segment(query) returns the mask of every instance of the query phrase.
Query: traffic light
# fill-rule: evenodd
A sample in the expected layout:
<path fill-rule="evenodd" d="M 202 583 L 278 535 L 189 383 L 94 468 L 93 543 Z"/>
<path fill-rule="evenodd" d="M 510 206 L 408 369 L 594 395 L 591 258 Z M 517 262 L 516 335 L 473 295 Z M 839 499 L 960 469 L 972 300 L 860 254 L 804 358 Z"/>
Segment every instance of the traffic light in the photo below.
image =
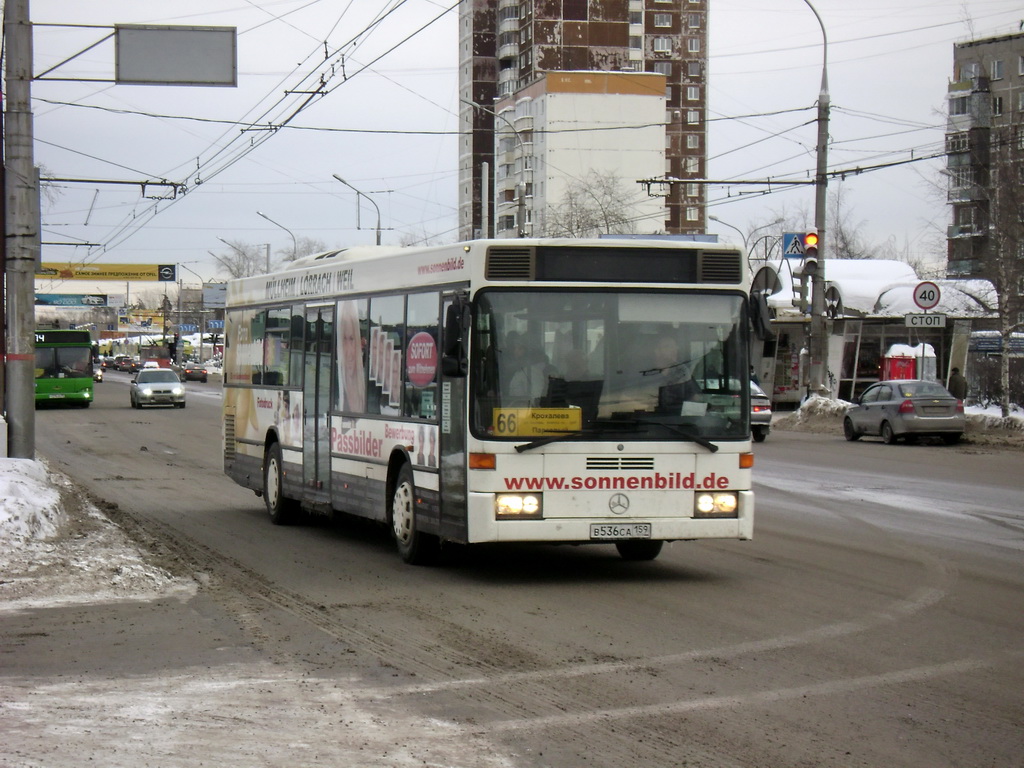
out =
<path fill-rule="evenodd" d="M 793 292 L 792 305 L 800 310 L 801 313 L 806 314 L 809 312 L 809 303 L 808 299 L 809 287 L 809 280 L 807 276 L 799 273 L 794 281 L 793 286 Z"/>
<path fill-rule="evenodd" d="M 810 231 L 803 236 L 804 254 L 806 258 L 817 258 L 817 254 L 819 238 L 816 231 Z"/>
<path fill-rule="evenodd" d="M 817 271 L 818 251 L 819 236 L 816 231 L 809 231 L 803 237 L 803 242 L 804 252 L 801 273 L 805 275 L 813 276 Z"/>

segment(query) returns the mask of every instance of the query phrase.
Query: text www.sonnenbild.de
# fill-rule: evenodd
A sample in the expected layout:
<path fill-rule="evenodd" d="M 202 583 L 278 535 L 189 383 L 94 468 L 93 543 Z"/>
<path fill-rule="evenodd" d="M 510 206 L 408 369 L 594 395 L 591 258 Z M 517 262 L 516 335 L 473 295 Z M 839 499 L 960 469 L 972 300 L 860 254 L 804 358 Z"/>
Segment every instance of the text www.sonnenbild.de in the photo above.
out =
<path fill-rule="evenodd" d="M 726 489 L 731 485 L 728 477 L 713 472 L 699 478 L 695 473 L 670 472 L 639 476 L 594 476 L 546 477 L 510 477 L 504 478 L 506 489 L 512 491 L 579 490 L 696 490 Z"/>

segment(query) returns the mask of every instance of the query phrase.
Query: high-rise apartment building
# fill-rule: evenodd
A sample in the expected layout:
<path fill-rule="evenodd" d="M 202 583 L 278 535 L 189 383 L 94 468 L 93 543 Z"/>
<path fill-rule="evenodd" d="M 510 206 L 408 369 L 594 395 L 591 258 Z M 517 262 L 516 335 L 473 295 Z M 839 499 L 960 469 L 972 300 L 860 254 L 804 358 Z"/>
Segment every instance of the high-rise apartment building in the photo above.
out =
<path fill-rule="evenodd" d="M 1008 196 L 1015 195 L 1018 202 L 1024 199 L 1020 193 L 1024 180 L 1021 163 L 1024 158 L 1024 34 L 1013 34 L 959 43 L 954 46 L 954 75 L 948 87 L 948 117 L 946 133 L 948 196 L 952 216 L 947 235 L 947 273 L 952 277 L 977 277 L 993 279 L 993 258 L 1001 228 L 1005 229 L 1007 222 L 999 220 L 999 210 L 1006 210 Z M 1024 259 L 1024 253 L 1017 253 L 1016 259 Z"/>
<path fill-rule="evenodd" d="M 495 110 L 497 100 L 512 98 L 554 71 L 652 72 L 665 76 L 664 176 L 684 181 L 673 185 L 669 197 L 664 199 L 663 231 L 672 234 L 704 232 L 704 185 L 685 183 L 685 179 L 702 178 L 706 170 L 707 41 L 707 0 L 464 0 L 460 12 L 460 121 L 459 228 L 462 239 L 494 234 L 495 123 L 505 124 Z M 516 134 L 522 151 L 526 149 L 522 134 Z M 529 222 L 515 222 L 521 232 Z"/>
<path fill-rule="evenodd" d="M 635 180 L 661 176 L 665 165 L 665 77 L 659 74 L 634 72 L 563 71 L 547 73 L 527 87 L 496 101 L 494 176 L 494 236 L 500 238 L 523 236 L 593 236 L 604 232 L 652 234 L 663 232 L 665 209 L 662 197 L 651 197 Z"/>

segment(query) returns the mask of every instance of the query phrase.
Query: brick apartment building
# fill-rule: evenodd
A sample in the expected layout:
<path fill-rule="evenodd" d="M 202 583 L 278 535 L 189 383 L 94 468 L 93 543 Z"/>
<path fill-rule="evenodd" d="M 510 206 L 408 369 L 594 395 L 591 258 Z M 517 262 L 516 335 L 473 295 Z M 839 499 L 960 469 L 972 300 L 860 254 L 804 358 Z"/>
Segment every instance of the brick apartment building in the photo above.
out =
<path fill-rule="evenodd" d="M 548 73 L 561 71 L 648 72 L 665 76 L 664 175 L 679 179 L 704 177 L 707 155 L 706 126 L 707 80 L 708 0 L 466 0 L 460 7 L 459 46 L 460 149 L 459 154 L 459 232 L 461 239 L 494 235 L 495 124 L 503 122 L 494 109 L 498 100 L 511 98 L 543 79 Z M 672 234 L 704 232 L 705 222 L 703 184 L 674 184 L 669 197 L 665 198 L 663 231 Z M 524 170 L 532 163 L 530 134 L 518 133 L 519 166 Z M 525 231 L 529 222 L 516 222 L 517 230 Z M 549 164 L 557 166 L 557 158 L 548 158 Z"/>

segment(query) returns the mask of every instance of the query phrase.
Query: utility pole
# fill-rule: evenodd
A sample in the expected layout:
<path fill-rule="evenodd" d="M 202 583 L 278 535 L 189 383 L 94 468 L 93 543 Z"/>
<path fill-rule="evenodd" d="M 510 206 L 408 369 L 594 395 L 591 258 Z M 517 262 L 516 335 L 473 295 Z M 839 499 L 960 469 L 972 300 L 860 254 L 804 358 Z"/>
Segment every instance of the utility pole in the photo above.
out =
<path fill-rule="evenodd" d="M 810 362 L 809 388 L 811 393 L 827 397 L 831 396 L 831 387 L 827 381 L 829 346 L 825 304 L 826 228 L 828 164 L 827 157 L 829 125 L 830 100 L 827 71 L 827 33 L 821 17 L 809 0 L 804 0 L 817 19 L 823 35 L 823 62 L 817 116 L 817 160 L 815 214 L 815 225 L 818 238 L 818 256 L 815 270 L 811 277 L 812 294 L 811 301 L 811 335 L 809 348 Z"/>
<path fill-rule="evenodd" d="M 5 410 L 9 428 L 8 455 L 13 458 L 35 459 L 34 330 L 34 281 L 39 252 L 38 210 L 39 194 L 33 154 L 33 127 L 31 107 L 32 41 L 28 0 L 7 0 L 4 6 L 4 38 L 6 42 L 6 69 L 7 97 L 4 139 L 6 158 L 5 195 L 6 285 L 6 328 L 7 332 Z"/>

